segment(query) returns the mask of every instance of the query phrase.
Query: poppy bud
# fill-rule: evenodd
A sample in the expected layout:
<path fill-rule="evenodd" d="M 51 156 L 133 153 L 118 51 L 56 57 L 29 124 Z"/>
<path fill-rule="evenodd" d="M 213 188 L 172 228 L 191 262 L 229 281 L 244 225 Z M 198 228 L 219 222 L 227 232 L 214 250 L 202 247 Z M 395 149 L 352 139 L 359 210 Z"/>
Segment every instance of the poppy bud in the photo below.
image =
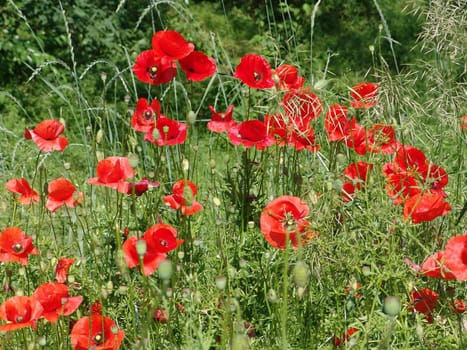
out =
<path fill-rule="evenodd" d="M 137 168 L 139 162 L 139 158 L 138 154 L 134 153 L 130 153 L 127 158 L 128 158 L 130 165 L 133 168 Z"/>
<path fill-rule="evenodd" d="M 388 315 L 391 316 L 396 316 L 400 313 L 401 309 L 401 307 L 400 298 L 396 296 L 390 296 L 385 298 L 383 308 L 383 312 Z"/>
<path fill-rule="evenodd" d="M 224 290 L 226 286 L 227 280 L 225 276 L 219 276 L 215 278 L 216 287 L 220 290 Z"/>
<path fill-rule="evenodd" d="M 277 294 L 274 289 L 270 288 L 272 289 L 269 289 L 267 296 L 270 302 L 272 303 L 276 303 L 278 301 Z"/>
<path fill-rule="evenodd" d="M 96 135 L 96 143 L 99 144 L 101 143 L 104 135 L 104 133 L 102 129 L 99 129 Z"/>
<path fill-rule="evenodd" d="M 190 124 L 194 124 L 196 121 L 196 116 L 195 112 L 190 110 L 187 115 L 187 122 Z"/>
<path fill-rule="evenodd" d="M 163 280 L 170 280 L 170 279 L 172 275 L 172 264 L 170 260 L 166 259 L 160 263 L 158 269 L 159 277 Z"/>
<path fill-rule="evenodd" d="M 63 165 L 65 170 L 70 170 L 71 168 L 71 163 L 67 162 L 66 161 Z"/>
<path fill-rule="evenodd" d="M 304 288 L 308 284 L 310 277 L 311 272 L 310 271 L 308 266 L 305 262 L 301 261 L 298 261 L 294 267 L 293 270 L 293 277 L 294 281 L 298 288 L 299 287 Z"/>
<path fill-rule="evenodd" d="M 136 243 L 136 250 L 139 256 L 142 257 L 146 254 L 147 248 L 146 241 L 144 240 L 138 240 Z"/>
<path fill-rule="evenodd" d="M 184 173 L 188 172 L 189 168 L 189 161 L 187 159 L 183 159 L 182 162 L 182 168 L 183 172 L 186 172 Z"/>
<path fill-rule="evenodd" d="M 161 136 L 159 130 L 157 128 L 153 128 L 155 129 L 152 132 L 152 136 L 155 142 L 157 142 L 160 138 Z"/>

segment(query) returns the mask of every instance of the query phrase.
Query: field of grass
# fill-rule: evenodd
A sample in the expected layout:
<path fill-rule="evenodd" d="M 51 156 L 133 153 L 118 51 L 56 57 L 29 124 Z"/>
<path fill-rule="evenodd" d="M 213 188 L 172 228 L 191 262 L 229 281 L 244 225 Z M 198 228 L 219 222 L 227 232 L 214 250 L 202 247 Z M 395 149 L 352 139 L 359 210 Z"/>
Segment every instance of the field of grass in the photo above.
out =
<path fill-rule="evenodd" d="M 65 56 L 47 51 L 45 40 L 46 26 L 33 26 L 40 17 L 27 1 L 7 1 L 4 23 L 17 23 L 28 43 L 24 49 L 20 35 L 15 47 L 13 58 L 0 93 L 0 276 L 3 290 L 0 300 L 0 349 L 336 349 L 467 349 L 467 196 L 466 25 L 465 0 L 410 1 L 405 9 L 394 6 L 391 11 L 416 18 L 419 31 L 411 48 L 394 37 L 383 7 L 376 0 L 368 3 L 375 29 L 358 71 L 343 63 L 340 71 L 334 69 L 334 57 L 346 54 L 337 47 L 320 52 L 327 45 L 313 34 L 314 27 L 330 9 L 324 0 L 305 6 L 284 2 L 276 9 L 266 0 L 263 15 L 256 23 L 244 9 L 221 2 L 157 1 L 143 2 L 136 9 L 123 0 L 110 10 L 96 8 L 91 24 L 86 24 L 93 5 L 83 1 L 74 6 L 59 2 L 55 8 L 45 9 L 54 25 L 50 30 Z M 85 46 L 88 40 L 98 40 L 102 35 L 102 52 L 116 51 L 103 57 Z M 132 29 L 116 35 L 113 25 L 124 21 Z M 89 25 L 98 30 L 91 37 L 78 31 Z M 312 34 L 302 43 L 300 25 Z M 363 21 L 357 16 L 349 29 Z"/>

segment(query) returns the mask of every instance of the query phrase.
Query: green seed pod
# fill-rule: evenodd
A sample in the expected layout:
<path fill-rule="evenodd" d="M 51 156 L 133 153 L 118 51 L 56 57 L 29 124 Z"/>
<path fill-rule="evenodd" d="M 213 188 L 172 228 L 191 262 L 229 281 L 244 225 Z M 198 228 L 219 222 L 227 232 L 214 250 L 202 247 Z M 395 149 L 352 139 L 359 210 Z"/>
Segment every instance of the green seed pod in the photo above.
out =
<path fill-rule="evenodd" d="M 99 129 L 96 135 L 96 143 L 99 144 L 101 143 L 104 136 L 104 133 L 102 129 Z"/>

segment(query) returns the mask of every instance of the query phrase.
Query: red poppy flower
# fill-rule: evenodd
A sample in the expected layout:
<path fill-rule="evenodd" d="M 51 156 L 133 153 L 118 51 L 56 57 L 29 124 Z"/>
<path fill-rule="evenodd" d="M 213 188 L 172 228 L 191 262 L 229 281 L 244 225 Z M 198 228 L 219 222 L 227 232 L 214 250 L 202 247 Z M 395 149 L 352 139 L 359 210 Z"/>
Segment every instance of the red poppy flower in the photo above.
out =
<path fill-rule="evenodd" d="M 187 56 L 179 60 L 180 65 L 181 69 L 185 72 L 187 79 L 191 81 L 201 81 L 210 77 L 215 74 L 216 70 L 216 63 L 214 59 L 208 56 L 202 52 L 197 51 L 193 51 Z"/>
<path fill-rule="evenodd" d="M 342 193 L 344 201 L 349 201 L 354 200 L 352 196 L 355 192 L 358 188 L 358 190 L 362 189 L 364 183 L 366 183 L 368 178 L 368 174 L 373 168 L 373 164 L 368 163 L 360 161 L 356 163 L 351 164 L 343 171 L 344 175 L 352 181 L 347 181 L 343 183 Z"/>
<path fill-rule="evenodd" d="M 6 189 L 11 192 L 17 194 L 21 194 L 18 198 L 19 203 L 27 205 L 38 202 L 40 198 L 37 192 L 33 190 L 26 179 L 22 178 L 18 179 L 12 179 L 8 181 L 6 185 Z"/>
<path fill-rule="evenodd" d="M 40 254 L 38 250 L 34 246 L 32 242 L 32 237 L 26 236 L 24 232 L 20 229 L 16 227 L 9 227 L 0 232 L 0 262 L 18 262 L 23 265 L 28 265 L 28 256 Z"/>
<path fill-rule="evenodd" d="M 144 193 L 151 187 L 157 187 L 159 186 L 159 182 L 155 181 L 153 182 L 149 181 L 145 176 L 142 180 L 135 182 L 134 182 L 128 184 L 128 188 L 126 193 L 129 195 L 133 195 L 134 194 L 139 197 L 140 196 Z"/>
<path fill-rule="evenodd" d="M 267 242 L 275 248 L 285 249 L 289 239 L 294 249 L 305 244 L 312 237 L 317 236 L 317 232 L 313 231 L 310 227 L 310 223 L 306 218 L 309 213 L 309 208 L 307 204 L 298 197 L 284 195 L 272 200 L 264 209 L 260 218 L 260 224 L 261 230 Z"/>
<path fill-rule="evenodd" d="M 75 261 L 75 259 L 73 258 L 59 258 L 55 270 L 55 276 L 56 280 L 60 283 L 65 283 L 67 279 L 67 275 L 69 270 L 71 266 Z"/>
<path fill-rule="evenodd" d="M 412 146 L 404 145 L 397 150 L 394 162 L 400 169 L 406 171 L 414 173 L 422 174 L 426 174 L 428 167 L 428 163 L 425 154 L 420 150 Z"/>
<path fill-rule="evenodd" d="M 461 130 L 467 130 L 467 115 L 463 116 L 462 115 L 460 122 L 460 126 Z"/>
<path fill-rule="evenodd" d="M 293 120 L 295 127 L 299 129 L 306 128 L 309 122 L 317 118 L 322 113 L 322 103 L 319 97 L 312 93 L 310 89 L 306 89 L 299 91 L 291 91 L 284 95 L 282 102 L 286 115 Z"/>
<path fill-rule="evenodd" d="M 344 346 L 345 343 L 348 342 L 349 338 L 353 336 L 355 333 L 359 331 L 357 328 L 352 327 L 342 334 L 341 338 L 335 336 L 332 338 L 332 342 L 335 347 L 339 347 Z"/>
<path fill-rule="evenodd" d="M 361 125 L 357 123 L 355 118 L 353 118 L 350 123 L 349 127 L 348 134 L 344 140 L 346 146 L 354 149 L 357 154 L 364 155 L 367 153 L 369 141 L 368 138 L 368 133 L 366 129 Z"/>
<path fill-rule="evenodd" d="M 159 308 L 155 310 L 153 317 L 153 319 L 160 323 L 165 323 L 168 321 L 169 317 L 168 313 L 166 309 L 159 309 Z"/>
<path fill-rule="evenodd" d="M 446 171 L 442 167 L 432 163 L 430 163 L 426 172 L 422 174 L 424 182 L 430 184 L 430 190 L 439 194 L 444 197 L 448 197 L 447 196 L 443 189 L 448 183 L 448 175 Z"/>
<path fill-rule="evenodd" d="M 409 198 L 421 193 L 422 189 L 418 183 L 417 178 L 411 173 L 405 172 L 407 171 L 402 171 L 396 163 L 386 163 L 383 167 L 383 174 L 387 180 L 386 188 L 388 195 L 393 199 L 395 206 L 403 203 Z"/>
<path fill-rule="evenodd" d="M 229 139 L 233 145 L 238 146 L 236 145 L 243 144 L 247 148 L 255 146 L 259 151 L 274 144 L 274 138 L 268 134 L 267 125 L 263 122 L 259 120 L 247 120 L 236 125 L 230 128 L 228 132 Z"/>
<path fill-rule="evenodd" d="M 194 199 L 197 193 L 197 189 L 196 185 L 192 182 L 188 180 L 179 180 L 173 185 L 172 190 L 172 194 L 163 197 L 163 201 L 174 210 L 180 209 L 182 215 L 192 215 L 202 210 L 203 206 Z"/>
<path fill-rule="evenodd" d="M 57 322 L 59 315 L 67 316 L 75 312 L 82 302 L 83 298 L 82 296 L 76 296 L 72 297 L 68 296 L 68 287 L 64 284 L 56 282 L 47 282 L 39 286 L 33 293 L 33 297 L 40 302 L 43 308 L 42 316 L 50 322 Z"/>
<path fill-rule="evenodd" d="M 183 144 L 186 139 L 186 129 L 187 127 L 185 123 L 180 122 L 164 117 L 160 117 L 156 122 L 155 128 L 151 130 L 145 135 L 144 140 L 150 142 L 159 146 Z M 157 139 L 154 137 L 156 132 L 157 134 Z M 157 129 L 157 132 L 154 131 Z"/>
<path fill-rule="evenodd" d="M 352 99 L 350 105 L 354 108 L 369 108 L 375 105 L 378 99 L 378 95 L 379 85 L 372 83 L 360 83 L 353 87 L 350 94 Z"/>
<path fill-rule="evenodd" d="M 450 238 L 445 248 L 445 266 L 450 270 L 457 280 L 463 281 L 467 281 L 467 234 L 463 234 L 465 235 L 460 235 Z"/>
<path fill-rule="evenodd" d="M 41 122 L 32 130 L 25 129 L 24 134 L 26 139 L 32 139 L 42 152 L 50 152 L 55 150 L 63 152 L 68 144 L 68 139 L 60 136 L 64 131 L 64 125 L 60 121 L 51 119 L 49 120 L 45 120 Z"/>
<path fill-rule="evenodd" d="M 129 162 L 128 158 L 124 157 L 120 157 L 112 156 L 114 157 L 109 157 L 103 160 L 98 163 L 96 171 L 97 177 L 88 179 L 88 183 L 91 184 L 100 185 L 115 189 L 123 193 L 127 193 L 128 189 L 128 183 L 124 181 L 134 176 L 135 173 Z"/>
<path fill-rule="evenodd" d="M 115 322 L 110 318 L 99 315 L 92 315 L 91 317 L 85 316 L 78 320 L 74 325 L 71 331 L 71 343 L 74 350 L 86 350 L 90 349 L 99 350 L 115 350 L 119 348 L 123 340 L 125 334 L 123 330 L 119 330 Z"/>
<path fill-rule="evenodd" d="M 337 104 L 331 106 L 326 114 L 325 121 L 325 128 L 328 135 L 328 139 L 331 141 L 338 141 L 343 140 L 350 134 L 351 124 L 348 118 L 348 111 L 347 107 Z"/>
<path fill-rule="evenodd" d="M 153 129 L 155 124 L 155 120 L 157 120 L 161 114 L 160 113 L 161 108 L 160 103 L 157 99 L 153 99 L 150 105 L 148 104 L 148 100 L 144 98 L 139 98 L 137 102 L 136 109 L 133 115 L 131 122 L 132 127 L 137 131 L 146 133 Z"/>
<path fill-rule="evenodd" d="M 266 89 L 274 87 L 274 82 L 272 79 L 272 72 L 268 61 L 263 57 L 259 55 L 252 54 L 248 54 L 243 56 L 241 60 L 234 73 L 234 77 L 239 79 L 245 84 L 252 88 L 259 89 Z"/>
<path fill-rule="evenodd" d="M 101 315 L 102 315 L 102 306 L 100 302 L 99 301 L 95 301 L 90 305 L 88 305 L 87 310 L 91 315 L 96 315 L 94 314 Z"/>
<path fill-rule="evenodd" d="M 367 136 L 368 138 L 368 150 L 373 153 L 394 154 L 396 150 L 400 148 L 400 143 L 396 140 L 394 127 L 382 124 L 375 124 L 368 132 Z"/>
<path fill-rule="evenodd" d="M 279 146 L 285 146 L 288 142 L 290 132 L 289 127 L 286 122 L 286 118 L 280 113 L 274 115 L 264 115 L 264 122 L 267 127 L 268 134 L 274 138 Z"/>
<path fill-rule="evenodd" d="M 464 313 L 467 309 L 467 303 L 463 301 L 465 300 L 459 299 L 455 299 L 453 302 L 452 309 L 454 312 L 459 313 Z"/>
<path fill-rule="evenodd" d="M 36 330 L 36 322 L 41 316 L 43 309 L 42 305 L 35 298 L 26 296 L 15 296 L 6 300 L 0 307 L 0 319 L 7 321 L 8 323 L 0 326 L 0 331 L 5 332 L 12 331 L 14 330 L 31 326 Z"/>
<path fill-rule="evenodd" d="M 73 208 L 77 206 L 82 201 L 83 197 L 83 193 L 76 191 L 76 189 L 72 182 L 64 178 L 59 178 L 51 181 L 48 185 L 48 199 L 46 204 L 46 208 L 53 212 L 55 212 L 59 208 L 64 205 Z"/>
<path fill-rule="evenodd" d="M 140 53 L 136 58 L 136 62 L 133 67 L 133 71 L 138 79 L 142 82 L 154 85 L 158 85 L 167 83 L 173 79 L 178 71 L 175 62 L 165 57 L 158 57 L 153 50 L 147 50 Z"/>
<path fill-rule="evenodd" d="M 157 268 L 160 262 L 166 259 L 168 252 L 177 248 L 184 240 L 177 240 L 177 232 L 175 228 L 170 225 L 161 223 L 154 225 L 147 230 L 141 239 L 139 239 L 135 236 L 129 237 L 124 243 L 122 248 L 125 255 L 126 264 L 130 269 L 140 265 L 140 256 L 137 249 L 138 241 L 143 241 L 145 245 L 145 251 L 142 259 L 143 269 L 143 273 L 147 276 L 153 274 Z"/>
<path fill-rule="evenodd" d="M 316 152 L 321 148 L 315 142 L 314 130 L 312 126 L 308 126 L 305 130 L 299 130 L 293 129 L 289 136 L 288 141 L 288 145 L 294 147 L 298 151 L 305 149 L 312 153 Z"/>
<path fill-rule="evenodd" d="M 174 30 L 165 30 L 163 31 L 159 31 L 154 34 L 152 38 L 152 47 L 155 53 L 158 57 L 162 57 L 166 58 L 170 60 L 178 60 L 182 59 L 192 53 L 194 49 L 194 44 L 188 43 L 185 39 L 181 34 Z"/>
<path fill-rule="evenodd" d="M 423 263 L 421 267 L 420 272 L 429 277 L 436 278 L 440 278 L 446 280 L 452 280 L 456 277 L 446 268 L 445 263 L 445 255 L 444 251 L 438 251 L 426 259 Z"/>
<path fill-rule="evenodd" d="M 416 224 L 422 222 L 426 222 L 431 221 L 440 216 L 446 215 L 450 212 L 451 208 L 450 204 L 444 201 L 444 198 L 440 194 L 428 191 L 417 194 L 407 200 L 404 206 L 404 219 L 411 218 L 412 223 Z"/>
<path fill-rule="evenodd" d="M 234 105 L 230 105 L 225 112 L 216 112 L 213 106 L 209 106 L 212 115 L 211 119 L 207 124 L 208 129 L 213 132 L 220 133 L 227 131 L 236 124 L 232 117 Z"/>
<path fill-rule="evenodd" d="M 272 78 L 275 83 L 277 90 L 285 91 L 292 90 L 297 90 L 301 89 L 304 83 L 305 78 L 298 75 L 298 71 L 296 67 L 292 65 L 288 64 L 283 64 L 278 67 L 274 70 Z"/>
<path fill-rule="evenodd" d="M 409 294 L 410 303 L 408 307 L 409 311 L 416 311 L 424 314 L 428 322 L 432 322 L 432 313 L 435 309 L 437 305 L 439 294 L 432 290 L 428 288 L 418 290 L 414 290 Z"/>

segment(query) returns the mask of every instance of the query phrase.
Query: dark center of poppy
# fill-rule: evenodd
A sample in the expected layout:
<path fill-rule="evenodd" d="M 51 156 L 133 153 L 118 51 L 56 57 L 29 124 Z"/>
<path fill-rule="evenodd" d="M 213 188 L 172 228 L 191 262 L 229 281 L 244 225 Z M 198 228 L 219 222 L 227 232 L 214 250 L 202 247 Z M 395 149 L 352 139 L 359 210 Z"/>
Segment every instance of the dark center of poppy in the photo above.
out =
<path fill-rule="evenodd" d="M 22 317 L 24 316 L 18 315 L 15 319 L 16 323 L 22 323 L 24 318 Z"/>
<path fill-rule="evenodd" d="M 260 74 L 255 71 L 253 74 L 254 74 L 254 79 L 256 82 L 260 81 L 262 77 L 261 74 Z"/>
<path fill-rule="evenodd" d="M 160 243 L 163 247 L 168 247 L 168 242 L 166 240 L 162 240 L 161 238 Z"/>
<path fill-rule="evenodd" d="M 150 119 L 154 118 L 153 117 L 153 113 L 149 110 L 148 110 L 144 112 L 144 118 L 149 120 Z"/>
<path fill-rule="evenodd" d="M 93 340 L 96 345 L 100 345 L 103 341 L 103 337 L 101 333 L 100 332 L 98 333 L 94 336 Z"/>
<path fill-rule="evenodd" d="M 157 75 L 158 71 L 158 67 L 156 66 L 151 66 L 148 70 L 149 75 L 151 79 L 155 79 Z"/>
<path fill-rule="evenodd" d="M 21 253 L 23 250 L 23 246 L 19 243 L 17 243 L 13 245 L 12 248 L 15 253 Z"/>

